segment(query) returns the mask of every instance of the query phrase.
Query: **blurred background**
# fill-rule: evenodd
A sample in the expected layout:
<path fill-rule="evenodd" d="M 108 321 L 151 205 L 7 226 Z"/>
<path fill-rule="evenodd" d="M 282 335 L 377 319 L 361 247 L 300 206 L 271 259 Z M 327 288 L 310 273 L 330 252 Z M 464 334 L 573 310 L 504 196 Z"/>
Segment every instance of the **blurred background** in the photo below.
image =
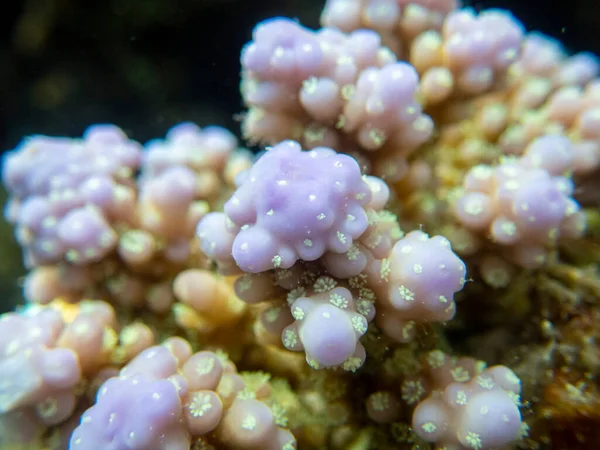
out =
<path fill-rule="evenodd" d="M 0 23 L 0 151 L 12 150 L 24 135 L 37 134 L 80 136 L 86 126 L 93 123 L 111 122 L 120 126 L 133 138 L 142 142 L 162 136 L 169 127 L 181 121 L 190 120 L 202 125 L 219 124 L 238 134 L 236 117 L 243 109 L 238 92 L 240 48 L 250 39 L 252 29 L 258 21 L 277 15 L 298 18 L 305 26 L 316 27 L 324 0 L 13 0 L 4 3 Z M 597 0 L 518 0 L 466 1 L 462 3 L 479 9 L 496 7 L 508 9 L 531 30 L 538 30 L 560 39 L 570 51 L 590 50 L 600 55 L 600 11 Z M 11 309 L 20 297 L 19 279 L 22 275 L 20 256 L 9 227 L 0 220 L 0 312 Z M 2 191 L 0 201 L 4 204 L 5 196 Z"/>

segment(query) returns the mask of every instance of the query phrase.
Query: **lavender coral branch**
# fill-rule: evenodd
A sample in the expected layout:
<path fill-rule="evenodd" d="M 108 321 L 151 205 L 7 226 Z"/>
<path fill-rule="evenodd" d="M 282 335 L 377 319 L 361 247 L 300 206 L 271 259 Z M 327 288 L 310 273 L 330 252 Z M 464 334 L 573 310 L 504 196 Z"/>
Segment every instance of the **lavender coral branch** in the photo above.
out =
<path fill-rule="evenodd" d="M 304 154 L 297 143 L 289 141 L 277 145 L 264 154 L 244 176 L 238 189 L 225 205 L 229 233 L 236 233 L 232 245 L 232 255 L 239 267 L 245 271 L 255 273 L 275 268 L 290 268 L 298 259 L 313 261 L 319 258 L 326 252 L 344 253 L 348 251 L 353 241 L 363 233 L 367 226 L 367 218 L 364 206 L 370 199 L 370 188 L 362 179 L 359 167 L 354 160 L 345 155 L 338 155 L 332 149 L 318 148 Z M 211 236 L 205 232 L 203 222 L 199 226 L 199 235 L 206 242 L 205 247 L 211 249 Z"/>

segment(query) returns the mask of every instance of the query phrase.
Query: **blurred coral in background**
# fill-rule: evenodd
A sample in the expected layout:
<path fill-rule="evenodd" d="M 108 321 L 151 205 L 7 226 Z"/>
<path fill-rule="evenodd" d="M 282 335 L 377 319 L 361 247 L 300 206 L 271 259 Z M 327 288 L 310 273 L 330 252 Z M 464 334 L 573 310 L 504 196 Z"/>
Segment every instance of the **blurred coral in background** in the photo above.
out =
<path fill-rule="evenodd" d="M 191 73 L 162 60 L 154 65 L 117 52 L 110 55 L 132 80 L 131 97 L 118 106 L 143 98 L 141 121 L 161 110 L 148 129 L 175 121 L 162 139 L 137 137 L 110 117 L 86 128 L 81 137 L 62 137 L 63 133 L 29 133 L 4 155 L 1 180 L 8 195 L 4 213 L 22 256 L 5 255 L 6 275 L 16 277 L 16 258 L 23 261 L 22 302 L 0 317 L 0 449 L 196 449 L 284 450 L 301 449 L 590 449 L 600 446 L 600 200 L 597 192 L 600 173 L 600 59 L 585 50 L 571 55 L 558 40 L 527 28 L 507 9 L 473 9 L 454 0 L 329 0 L 323 3 L 317 28 L 318 7 L 309 11 L 315 27 L 281 15 L 259 21 L 238 51 L 241 70 L 240 138 L 218 123 L 233 127 L 230 118 L 220 119 L 219 93 L 197 80 L 208 96 L 197 108 L 157 109 Z M 70 3 L 54 1 L 45 4 L 27 3 L 12 39 L 19 54 L 42 55 L 50 32 Z M 34 109 L 50 112 L 80 89 L 98 89 L 62 72 L 44 76 L 29 92 Z M 158 19 L 177 24 L 182 12 L 164 2 L 113 2 L 111 10 L 145 31 Z M 113 111 L 100 105 L 101 94 L 80 116 L 99 118 Z M 41 129 L 62 129 L 60 120 Z"/>

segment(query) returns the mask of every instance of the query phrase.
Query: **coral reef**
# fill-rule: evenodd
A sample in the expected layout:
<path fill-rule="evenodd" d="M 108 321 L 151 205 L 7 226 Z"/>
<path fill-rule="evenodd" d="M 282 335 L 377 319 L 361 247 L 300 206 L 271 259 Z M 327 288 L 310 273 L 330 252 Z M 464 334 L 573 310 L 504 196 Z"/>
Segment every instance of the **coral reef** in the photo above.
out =
<path fill-rule="evenodd" d="M 586 53 L 568 56 L 557 41 L 526 30 L 508 11 L 492 10 L 478 13 L 451 0 L 329 0 L 322 11 L 322 29 L 311 30 L 288 18 L 275 18 L 259 23 L 241 54 L 242 134 L 248 143 L 262 146 L 255 156 L 224 128 L 183 123 L 172 127 L 164 138 L 138 144 L 115 125 L 91 125 L 80 138 L 29 136 L 3 158 L 2 180 L 9 194 L 4 217 L 14 228 L 28 273 L 23 282 L 24 305 L 0 317 L 0 447 L 13 449 L 237 449 L 241 450 L 344 449 L 590 449 L 600 443 L 600 342 L 600 205 L 594 191 L 600 171 L 600 61 Z"/>

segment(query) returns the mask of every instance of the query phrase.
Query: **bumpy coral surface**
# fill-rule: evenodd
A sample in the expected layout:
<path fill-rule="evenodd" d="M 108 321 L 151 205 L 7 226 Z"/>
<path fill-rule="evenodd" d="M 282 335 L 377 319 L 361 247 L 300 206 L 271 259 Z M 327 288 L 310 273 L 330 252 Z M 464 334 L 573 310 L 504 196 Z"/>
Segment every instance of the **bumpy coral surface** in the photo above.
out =
<path fill-rule="evenodd" d="M 288 18 L 271 18 L 257 25 L 241 54 L 242 134 L 249 144 L 262 146 L 257 154 L 241 147 L 233 133 L 216 126 L 174 125 L 163 138 L 140 144 L 114 125 L 92 125 L 81 138 L 27 137 L 5 156 L 1 178 L 10 196 L 4 216 L 13 226 L 29 272 L 23 281 L 23 305 L 0 318 L 0 447 L 24 449 L 121 450 L 465 449 L 590 449 L 599 446 L 600 375 L 600 205 L 596 194 L 600 167 L 600 62 L 588 52 L 568 56 L 558 42 L 527 29 L 507 11 L 462 9 L 456 0 L 327 0 L 320 30 L 311 30 Z"/>
<path fill-rule="evenodd" d="M 242 271 L 256 273 L 275 268 L 290 269 L 298 260 L 315 261 L 327 252 L 346 253 L 357 238 L 364 233 L 369 223 L 364 206 L 369 203 L 371 195 L 369 185 L 362 179 L 360 168 L 354 159 L 346 155 L 339 155 L 329 148 L 316 148 L 308 152 L 303 152 L 300 146 L 292 141 L 285 141 L 269 149 L 243 177 L 237 190 L 224 206 L 227 232 L 235 235 L 230 252 L 236 264 Z M 206 229 L 201 221 L 198 234 L 205 243 L 205 250 L 210 257 L 211 235 L 219 230 Z"/>

